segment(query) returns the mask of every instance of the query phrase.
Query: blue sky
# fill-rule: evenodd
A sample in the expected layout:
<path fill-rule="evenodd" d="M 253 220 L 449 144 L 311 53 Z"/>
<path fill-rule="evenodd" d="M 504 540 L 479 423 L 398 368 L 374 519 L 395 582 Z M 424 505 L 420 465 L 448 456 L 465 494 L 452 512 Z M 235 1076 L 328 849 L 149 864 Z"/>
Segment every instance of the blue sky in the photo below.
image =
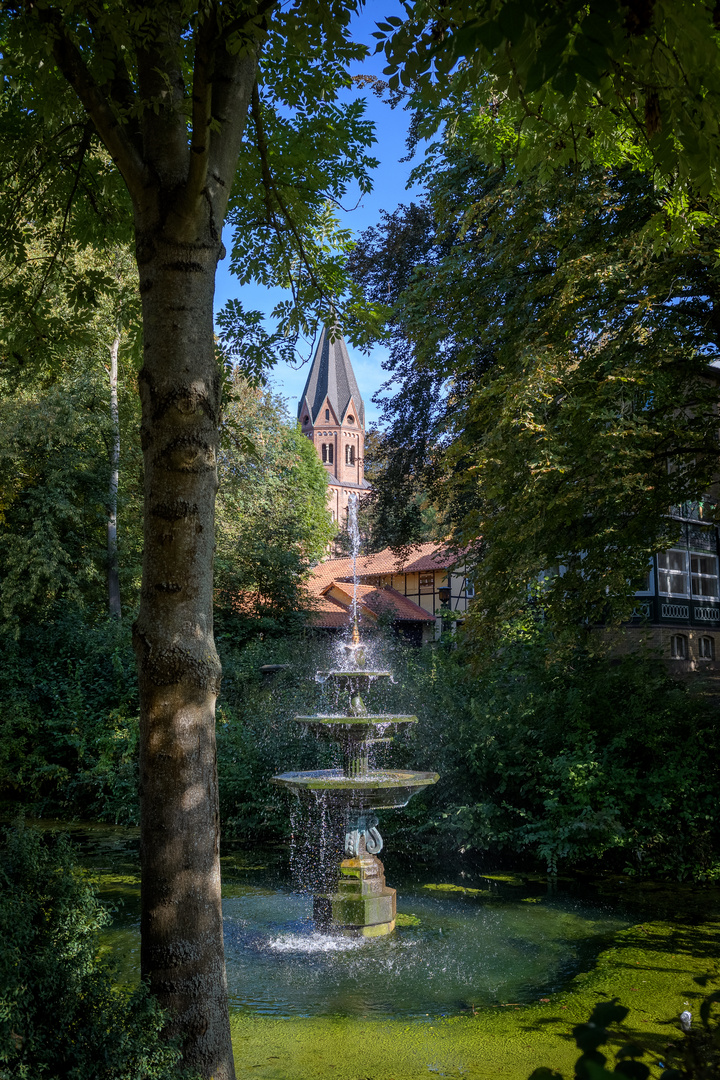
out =
<path fill-rule="evenodd" d="M 367 100 L 367 117 L 375 122 L 377 142 L 370 152 L 381 162 L 373 175 L 373 192 L 364 196 L 357 207 L 341 214 L 341 220 L 357 234 L 378 221 L 382 209 L 393 211 L 398 204 L 418 195 L 418 190 L 408 191 L 406 186 L 413 163 L 398 161 L 406 154 L 405 143 L 409 117 L 401 107 L 393 110 L 369 91 L 353 90 L 347 93 Z M 215 310 L 220 310 L 228 298 L 241 297 L 245 307 L 270 311 L 281 294 L 280 290 L 271 291 L 258 286 L 240 286 L 230 273 L 226 261 L 219 264 L 216 279 Z M 378 410 L 371 400 L 386 378 L 380 366 L 388 352 L 378 345 L 367 355 L 355 350 L 350 353 L 358 384 L 365 403 L 367 424 L 378 418 Z M 374 47 L 375 40 L 372 36 L 376 23 L 388 15 L 404 15 L 403 9 L 395 0 L 367 0 L 365 7 L 353 23 L 354 38 Z M 271 387 L 286 399 L 290 413 L 294 415 L 308 372 L 308 363 L 296 370 L 284 364 L 275 368 L 270 377 Z M 382 76 L 384 57 L 370 55 L 365 62 L 352 70 L 351 74 L 363 73 Z M 359 195 L 350 193 L 346 200 L 346 206 L 353 207 Z"/>

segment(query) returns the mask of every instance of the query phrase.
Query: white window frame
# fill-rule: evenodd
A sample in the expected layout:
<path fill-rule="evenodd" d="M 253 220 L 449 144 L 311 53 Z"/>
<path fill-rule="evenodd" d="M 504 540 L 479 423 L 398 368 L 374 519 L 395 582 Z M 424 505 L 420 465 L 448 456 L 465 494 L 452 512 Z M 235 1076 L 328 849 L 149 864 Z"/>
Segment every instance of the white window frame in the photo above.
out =
<path fill-rule="evenodd" d="M 677 633 L 671 636 L 671 659 L 687 660 L 689 652 L 688 642 L 688 638 L 686 634 Z M 682 646 L 679 651 L 677 645 L 682 642 Z"/>
<path fill-rule="evenodd" d="M 683 548 L 672 548 L 667 551 L 659 553 L 657 557 L 658 563 L 658 593 L 664 596 L 689 598 L 688 551 Z M 663 574 L 669 575 L 669 578 L 683 578 L 684 592 L 670 591 L 663 588 L 662 577 Z M 679 554 L 682 556 L 683 568 L 679 570 L 662 566 L 661 561 L 664 557 L 672 554 Z"/>
<path fill-rule="evenodd" d="M 690 576 L 692 595 L 694 599 L 711 601 L 716 600 L 720 597 L 720 593 L 718 590 L 718 561 L 717 556 L 704 552 L 696 552 L 690 551 Z M 714 592 L 707 594 L 695 593 L 694 582 L 695 577 L 707 581 L 712 580 L 714 584 Z M 693 560 L 699 560 L 700 558 L 711 560 L 714 568 L 712 573 L 701 572 L 693 569 Z"/>
<path fill-rule="evenodd" d="M 650 560 L 647 573 L 648 583 L 648 589 L 637 589 L 634 595 L 641 596 L 651 596 L 655 594 L 654 581 L 654 562 L 651 558 Z"/>
<path fill-rule="evenodd" d="M 699 638 L 698 646 L 699 654 L 699 659 L 704 660 L 715 660 L 715 642 L 713 637 L 709 635 L 704 635 Z M 708 649 L 705 643 L 710 644 Z"/>

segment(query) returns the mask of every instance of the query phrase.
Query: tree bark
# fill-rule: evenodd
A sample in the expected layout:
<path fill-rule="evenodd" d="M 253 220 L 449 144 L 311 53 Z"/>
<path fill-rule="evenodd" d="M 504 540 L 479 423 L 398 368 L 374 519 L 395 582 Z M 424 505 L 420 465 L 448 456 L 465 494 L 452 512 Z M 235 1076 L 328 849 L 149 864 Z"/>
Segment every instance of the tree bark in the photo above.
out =
<path fill-rule="evenodd" d="M 216 470 L 221 383 L 214 355 L 213 320 L 214 275 L 221 244 L 209 224 L 206 237 L 191 243 L 168 238 L 167 230 L 138 231 L 137 252 L 143 308 L 144 362 L 140 377 L 145 478 L 143 579 L 139 615 L 133 630 L 141 699 L 140 736 L 141 855 L 142 874 L 141 966 L 153 992 L 173 1016 L 169 1034 L 181 1036 L 186 1065 L 215 1080 L 234 1080 L 228 1013 L 220 891 L 219 822 L 214 711 L 221 671 L 213 639 L 212 572 Z"/>
<path fill-rule="evenodd" d="M 110 351 L 110 369 L 109 373 L 110 389 L 111 432 L 112 438 L 110 458 L 110 475 L 107 536 L 108 558 L 108 600 L 110 616 L 121 620 L 121 607 L 117 537 L 117 508 L 119 477 L 120 435 L 118 401 L 118 365 L 119 335 L 115 336 Z"/>
<path fill-rule="evenodd" d="M 87 62 L 92 50 L 82 51 L 66 25 L 65 11 L 50 4 L 28 5 L 46 33 L 56 65 L 76 93 L 125 182 L 132 201 L 143 316 L 144 361 L 140 376 L 144 470 L 144 549 L 140 609 L 133 631 L 140 690 L 141 912 L 141 970 L 155 996 L 171 1012 L 169 1034 L 181 1037 L 185 1065 L 212 1080 L 235 1080 L 227 1001 L 220 888 L 219 823 L 215 735 L 215 702 L 222 676 L 213 638 L 212 585 L 217 454 L 221 382 L 215 361 L 213 326 L 214 281 L 223 228 L 261 52 L 275 0 L 205 4 L 187 9 L 174 1 L 139 6 L 148 19 L 128 36 L 135 49 L 121 52 L 106 22 L 114 6 L 87 5 L 94 46 L 115 76 L 101 86 Z M 195 45 L 192 94 L 184 89 L 183 59 L 190 36 Z M 192 134 L 188 141 L 188 104 L 192 114 Z"/>

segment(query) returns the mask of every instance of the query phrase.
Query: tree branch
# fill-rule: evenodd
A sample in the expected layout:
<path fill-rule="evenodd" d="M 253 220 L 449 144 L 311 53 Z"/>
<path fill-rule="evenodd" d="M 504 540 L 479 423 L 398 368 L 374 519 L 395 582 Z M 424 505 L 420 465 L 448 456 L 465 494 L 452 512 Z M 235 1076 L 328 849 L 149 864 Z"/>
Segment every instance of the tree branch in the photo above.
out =
<path fill-rule="evenodd" d="M 121 173 L 132 198 L 140 199 L 147 177 L 146 166 L 124 127 L 116 116 L 101 90 L 89 71 L 78 49 L 64 29 L 60 13 L 54 8 L 37 9 L 39 19 L 48 27 L 52 34 L 53 56 L 61 72 L 76 93 L 89 115 L 101 139 Z"/>
<path fill-rule="evenodd" d="M 224 222 L 234 174 L 249 110 L 252 92 L 256 79 L 259 55 L 267 32 L 267 16 L 278 0 L 263 0 L 257 7 L 256 17 L 260 16 L 260 23 L 255 30 L 256 45 L 231 55 L 227 47 L 232 35 L 243 30 L 237 19 L 222 30 L 222 41 L 218 45 L 213 82 L 212 117 L 216 129 L 211 132 L 206 187 L 218 235 Z M 242 25 L 256 21 L 248 15 Z"/>
<path fill-rule="evenodd" d="M 151 31 L 136 48 L 136 56 L 139 92 L 142 108 L 141 122 L 145 159 L 166 189 L 176 189 L 187 182 L 189 155 L 187 133 L 186 100 L 183 70 L 183 26 L 179 4 L 150 5 Z"/>
<path fill-rule="evenodd" d="M 118 47 L 111 32 L 106 32 L 101 25 L 97 10 L 88 5 L 86 16 L 99 48 L 112 55 L 113 69 L 112 78 L 101 87 L 102 92 L 110 97 L 124 112 L 126 117 L 124 124 L 130 138 L 139 155 L 142 155 L 142 137 L 137 117 L 135 113 L 136 100 L 135 93 L 124 56 Z"/>
<path fill-rule="evenodd" d="M 283 199 L 272 175 L 269 165 L 267 147 L 262 120 L 258 87 L 256 82 L 252 88 L 251 107 L 257 137 L 257 146 L 261 167 L 261 174 L 265 191 L 266 210 L 271 224 L 280 237 L 280 231 L 272 206 L 271 195 L 274 195 L 281 213 L 297 245 L 299 256 L 307 271 L 310 280 L 322 295 L 324 291 L 307 256 L 302 238 Z"/>
<path fill-rule="evenodd" d="M 191 149 L 187 184 L 181 200 L 180 214 L 192 212 L 206 186 L 210 156 L 211 135 L 210 126 L 212 117 L 214 62 L 215 53 L 219 45 L 218 34 L 217 9 L 214 5 L 197 30 L 193 70 Z"/>

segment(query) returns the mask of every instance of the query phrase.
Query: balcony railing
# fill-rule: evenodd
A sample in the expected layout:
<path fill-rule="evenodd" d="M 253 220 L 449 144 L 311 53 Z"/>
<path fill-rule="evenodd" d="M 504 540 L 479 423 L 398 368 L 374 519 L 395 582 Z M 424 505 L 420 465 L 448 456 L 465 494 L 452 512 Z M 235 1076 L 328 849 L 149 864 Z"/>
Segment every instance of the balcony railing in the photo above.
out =
<path fill-rule="evenodd" d="M 720 626 L 720 601 L 689 599 L 658 596 L 654 597 L 637 597 L 631 618 L 631 623 L 636 625 L 643 621 L 658 624 L 677 625 L 681 623 L 700 626 Z"/>

